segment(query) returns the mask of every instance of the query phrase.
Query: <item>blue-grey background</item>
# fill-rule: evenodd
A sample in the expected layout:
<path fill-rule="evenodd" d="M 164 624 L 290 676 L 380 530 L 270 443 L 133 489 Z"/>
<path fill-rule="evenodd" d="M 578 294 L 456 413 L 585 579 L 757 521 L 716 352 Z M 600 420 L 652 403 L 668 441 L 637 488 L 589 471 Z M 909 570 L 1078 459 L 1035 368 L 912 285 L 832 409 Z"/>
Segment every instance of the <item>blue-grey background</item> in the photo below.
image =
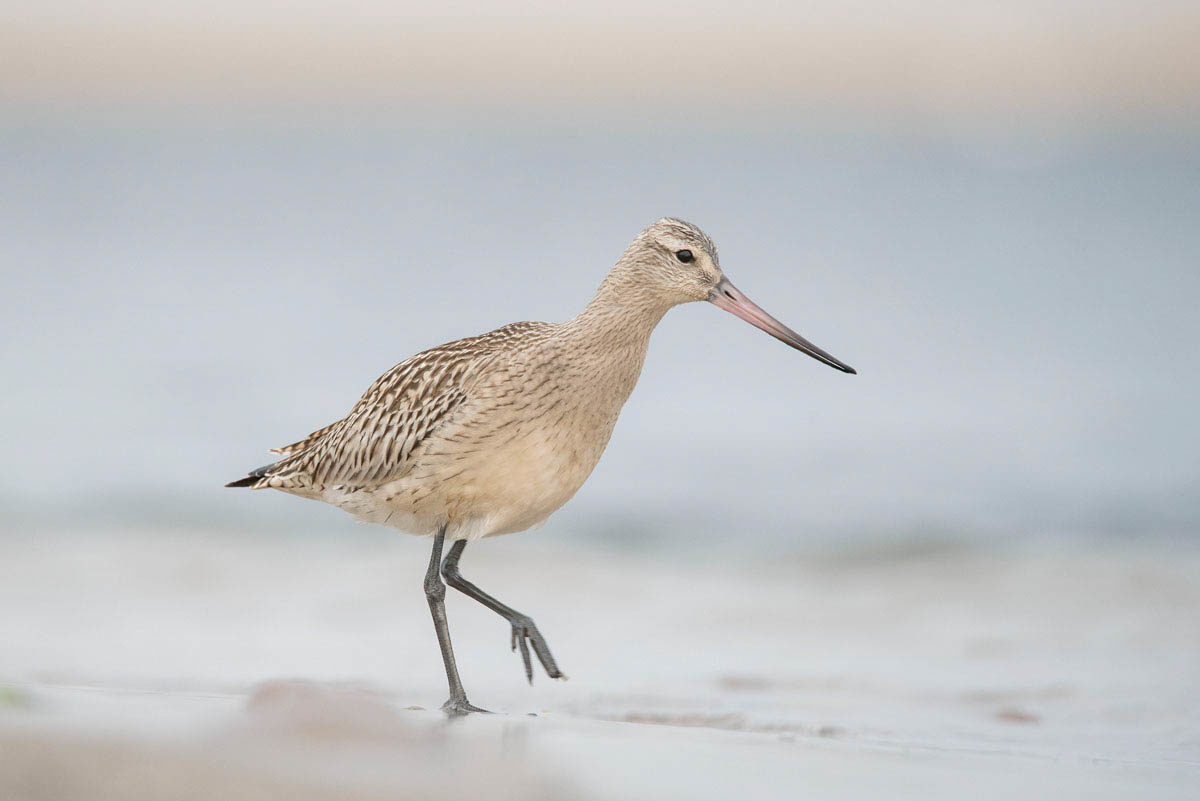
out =
<path fill-rule="evenodd" d="M 786 60 L 820 35 L 798 18 L 746 34 L 731 11 L 701 19 L 701 44 L 732 38 L 737 54 L 794 37 L 795 49 L 725 65 L 717 82 L 699 45 L 682 65 L 671 19 L 625 20 L 630 43 L 673 42 L 630 66 L 603 43 L 625 41 L 619 25 L 577 52 L 562 46 L 563 30 L 592 31 L 588 20 L 561 20 L 545 51 L 521 49 L 510 81 L 505 60 L 489 60 L 428 81 L 398 62 L 378 69 L 353 60 L 355 36 L 369 29 L 372 47 L 425 34 L 404 28 L 323 27 L 307 15 L 302 57 L 278 67 L 270 21 L 228 26 L 179 14 L 162 25 L 187 46 L 161 42 L 152 21 L 133 22 L 114 4 L 109 18 L 21 17 L 0 104 L 0 416 L 0 525 L 14 529 L 177 526 L 341 535 L 361 531 L 338 511 L 278 494 L 221 489 L 277 447 L 341 416 L 381 371 L 421 349 L 520 319 L 562 319 L 577 313 L 631 237 L 656 217 L 673 214 L 701 224 L 718 243 L 726 273 L 759 304 L 860 371 L 847 377 L 802 356 L 705 303 L 675 309 L 655 333 L 645 371 L 596 474 L 542 533 L 622 545 L 700 541 L 781 550 L 814 542 L 937 539 L 1184 536 L 1200 531 L 1200 314 L 1200 131 L 1196 56 L 1178 43 L 1186 5 L 1155 5 L 1159 19 L 1129 21 L 1119 9 L 1021 7 L 980 66 L 948 43 L 975 21 L 896 24 L 871 39 L 858 20 L 838 19 L 839 37 L 860 43 L 871 68 L 850 70 L 848 58 L 812 75 Z M 520 19 L 438 21 L 430 49 L 461 26 L 501 51 Z M 894 42 L 941 47 L 948 63 L 927 59 L 897 86 Z M 1123 74 L 1142 52 L 1162 62 Z M 1037 58 L 1060 52 L 1063 70 Z"/>

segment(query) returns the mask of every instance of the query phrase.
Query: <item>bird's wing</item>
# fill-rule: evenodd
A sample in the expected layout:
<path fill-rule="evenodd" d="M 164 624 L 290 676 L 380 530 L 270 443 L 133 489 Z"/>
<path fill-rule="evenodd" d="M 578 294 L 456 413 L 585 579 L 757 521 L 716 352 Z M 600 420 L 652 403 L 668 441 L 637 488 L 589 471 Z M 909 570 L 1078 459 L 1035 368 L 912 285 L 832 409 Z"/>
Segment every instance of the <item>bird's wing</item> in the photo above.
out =
<path fill-rule="evenodd" d="M 280 454 L 285 456 L 295 454 L 308 449 L 343 421 L 340 420 L 311 433 L 301 440 L 292 444 L 272 449 L 268 452 Z"/>
<path fill-rule="evenodd" d="M 299 489 L 307 487 L 340 486 L 351 488 L 378 485 L 402 476 L 407 471 L 413 451 L 453 414 L 468 398 L 465 385 L 476 359 L 472 355 L 450 350 L 444 346 L 418 355 L 389 370 L 372 385 L 346 417 L 303 440 L 304 448 L 269 467 L 255 484 L 255 488 Z"/>
<path fill-rule="evenodd" d="M 458 340 L 423 352 L 393 367 L 374 382 L 346 417 L 279 451 L 288 453 L 286 457 L 226 486 L 294 490 L 317 487 L 340 486 L 352 489 L 379 485 L 407 474 L 414 451 L 468 401 L 475 379 L 500 355 L 512 352 L 513 343 L 541 334 L 551 326 L 544 323 L 514 323 L 483 335 Z"/>

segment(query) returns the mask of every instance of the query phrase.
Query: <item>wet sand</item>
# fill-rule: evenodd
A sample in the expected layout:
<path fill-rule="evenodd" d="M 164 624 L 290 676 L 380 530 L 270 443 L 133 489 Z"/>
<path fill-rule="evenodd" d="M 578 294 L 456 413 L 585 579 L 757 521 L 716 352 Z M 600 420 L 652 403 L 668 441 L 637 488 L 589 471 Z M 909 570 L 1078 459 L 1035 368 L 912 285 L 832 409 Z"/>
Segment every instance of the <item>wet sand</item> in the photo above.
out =
<path fill-rule="evenodd" d="M 454 593 L 447 599 L 459 660 L 472 701 L 499 713 L 447 723 L 436 710 L 446 691 L 421 589 L 425 545 L 412 539 L 367 536 L 348 540 L 166 533 L 5 536 L 0 583 L 0 796 L 6 799 L 379 798 L 988 798 L 1194 798 L 1200 775 L 1200 554 L 1169 543 L 995 549 L 930 544 L 814 552 L 770 559 L 722 554 L 625 553 L 562 547 L 542 533 L 479 544 L 468 551 L 464 574 L 536 618 L 570 680 L 526 685 L 502 620 Z"/>

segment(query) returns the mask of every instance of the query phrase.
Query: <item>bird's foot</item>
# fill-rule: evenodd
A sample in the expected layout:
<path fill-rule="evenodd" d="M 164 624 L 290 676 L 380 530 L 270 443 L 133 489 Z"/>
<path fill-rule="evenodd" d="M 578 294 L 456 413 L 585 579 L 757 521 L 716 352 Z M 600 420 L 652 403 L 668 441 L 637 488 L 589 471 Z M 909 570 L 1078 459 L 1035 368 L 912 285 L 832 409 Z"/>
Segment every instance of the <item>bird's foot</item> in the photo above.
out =
<path fill-rule="evenodd" d="M 451 697 L 441 707 L 450 719 L 464 716 L 471 713 L 477 713 L 492 714 L 490 711 L 473 705 L 467 699 L 465 695 L 460 698 Z"/>
<path fill-rule="evenodd" d="M 549 678 L 567 678 L 559 669 L 543 637 L 532 619 L 526 616 L 520 616 L 509 619 L 512 626 L 511 648 L 514 652 L 519 648 L 523 659 L 526 678 L 532 685 L 533 673 L 530 651 L 530 645 Z"/>

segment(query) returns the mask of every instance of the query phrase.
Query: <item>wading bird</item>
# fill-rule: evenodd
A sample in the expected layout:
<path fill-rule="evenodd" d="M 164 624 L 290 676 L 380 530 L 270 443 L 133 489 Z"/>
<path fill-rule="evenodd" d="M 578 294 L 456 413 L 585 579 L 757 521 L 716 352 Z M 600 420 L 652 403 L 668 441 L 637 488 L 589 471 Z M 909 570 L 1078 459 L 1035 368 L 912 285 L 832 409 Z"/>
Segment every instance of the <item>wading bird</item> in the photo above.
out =
<path fill-rule="evenodd" d="M 225 486 L 275 489 L 338 506 L 361 520 L 388 525 L 408 533 L 434 536 L 424 587 L 439 642 L 451 695 L 442 708 L 453 716 L 481 710 L 468 702 L 455 662 L 444 605 L 447 584 L 497 612 L 510 623 L 512 650 L 520 650 L 527 679 L 532 682 L 531 648 L 550 678 L 564 677 L 533 619 L 509 607 L 461 576 L 458 565 L 467 544 L 479 538 L 521 531 L 543 522 L 573 496 L 595 467 L 642 369 L 652 331 L 670 308 L 686 302 L 709 301 L 816 359 L 848 374 L 856 371 L 792 331 L 744 296 L 722 273 L 715 245 L 696 225 L 665 217 L 642 231 L 619 258 L 586 308 L 571 320 L 562 323 L 520 322 L 424 351 L 393 367 L 373 383 L 347 416 L 276 452 L 283 458 Z M 454 542 L 442 561 L 445 540 Z"/>

